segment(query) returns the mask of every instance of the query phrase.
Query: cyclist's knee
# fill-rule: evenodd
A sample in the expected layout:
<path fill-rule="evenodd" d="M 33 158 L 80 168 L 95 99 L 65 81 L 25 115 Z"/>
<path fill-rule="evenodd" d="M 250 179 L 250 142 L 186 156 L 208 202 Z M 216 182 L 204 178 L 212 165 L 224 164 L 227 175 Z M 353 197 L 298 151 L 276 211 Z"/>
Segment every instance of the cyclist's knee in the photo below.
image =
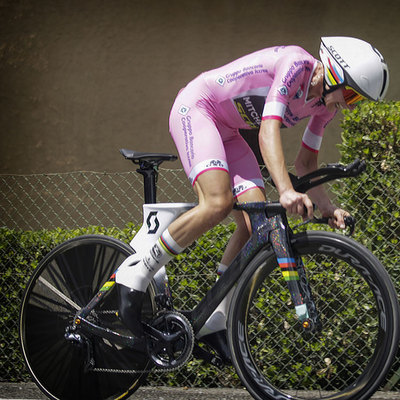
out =
<path fill-rule="evenodd" d="M 215 199 L 213 199 L 212 204 L 213 213 L 215 214 L 220 221 L 228 216 L 232 210 L 234 202 L 233 196 L 232 196 L 231 192 L 230 192 L 220 196 L 219 196 Z"/>
<path fill-rule="evenodd" d="M 202 205 L 204 217 L 207 218 L 211 226 L 215 226 L 228 216 L 232 210 L 233 204 L 234 203 L 232 195 L 230 191 L 229 193 L 222 193 L 215 196 L 211 196 L 207 199 L 206 199 Z"/>
<path fill-rule="evenodd" d="M 195 188 L 199 198 L 199 204 L 201 209 L 202 217 L 206 219 L 211 228 L 223 220 L 231 212 L 234 201 L 231 187 L 229 174 L 225 171 L 215 170 L 210 170 L 201 175 L 196 182 Z"/>

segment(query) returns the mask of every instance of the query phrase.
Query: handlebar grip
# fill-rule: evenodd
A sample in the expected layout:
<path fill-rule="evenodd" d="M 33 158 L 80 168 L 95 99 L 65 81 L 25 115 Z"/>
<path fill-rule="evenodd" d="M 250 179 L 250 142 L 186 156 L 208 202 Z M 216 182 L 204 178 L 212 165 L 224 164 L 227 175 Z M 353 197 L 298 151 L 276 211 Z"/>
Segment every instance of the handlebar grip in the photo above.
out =
<path fill-rule="evenodd" d="M 348 226 L 349 230 L 348 236 L 350 236 L 354 233 L 355 229 L 356 219 L 352 216 L 347 216 L 345 217 L 344 218 L 344 222 L 347 228 Z"/>
<path fill-rule="evenodd" d="M 345 167 L 345 172 L 347 172 L 351 175 L 349 176 L 357 176 L 364 172 L 366 169 L 366 164 L 365 160 L 359 161 L 361 160 L 357 159 L 356 160 Z"/>
<path fill-rule="evenodd" d="M 345 170 L 352 170 L 356 168 L 360 165 L 361 161 L 359 159 L 355 159 L 354 161 L 349 164 L 345 167 Z"/>

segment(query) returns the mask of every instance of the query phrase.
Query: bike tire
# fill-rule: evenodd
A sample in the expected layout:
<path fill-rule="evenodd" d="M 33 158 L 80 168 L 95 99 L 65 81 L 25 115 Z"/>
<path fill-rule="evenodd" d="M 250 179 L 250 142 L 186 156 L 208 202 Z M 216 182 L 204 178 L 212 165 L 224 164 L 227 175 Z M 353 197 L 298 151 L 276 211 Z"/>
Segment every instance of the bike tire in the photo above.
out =
<path fill-rule="evenodd" d="M 101 372 L 86 369 L 87 349 L 67 341 L 64 336 L 66 327 L 71 324 L 77 311 L 88 303 L 96 294 L 126 257 L 132 254 L 133 250 L 123 242 L 110 237 L 99 235 L 85 235 L 62 243 L 50 252 L 39 264 L 27 285 L 22 302 L 19 325 L 21 346 L 26 365 L 36 384 L 50 399 L 91 399 L 102 400 L 126 398 L 136 391 L 146 377 L 145 373 L 121 373 L 121 370 L 130 370 L 143 371 L 149 366 L 149 360 L 145 353 L 138 353 L 131 349 L 119 347 L 100 337 L 90 336 L 95 366 L 105 370 Z M 118 308 L 116 290 L 111 290 L 88 317 L 98 324 L 129 335 L 115 314 Z M 143 318 L 151 318 L 155 309 L 154 298 L 151 284 L 143 305 Z"/>
<path fill-rule="evenodd" d="M 396 293 L 390 278 L 383 266 L 371 252 L 350 238 L 330 232 L 315 231 L 294 235 L 292 244 L 297 253 L 301 255 L 322 324 L 322 331 L 318 333 L 305 333 L 295 315 L 288 291 L 271 248 L 262 249 L 250 263 L 240 279 L 232 301 L 228 321 L 228 338 L 234 365 L 243 383 L 255 399 L 349 399 L 358 400 L 369 399 L 383 381 L 391 366 L 399 345 L 399 306 Z"/>

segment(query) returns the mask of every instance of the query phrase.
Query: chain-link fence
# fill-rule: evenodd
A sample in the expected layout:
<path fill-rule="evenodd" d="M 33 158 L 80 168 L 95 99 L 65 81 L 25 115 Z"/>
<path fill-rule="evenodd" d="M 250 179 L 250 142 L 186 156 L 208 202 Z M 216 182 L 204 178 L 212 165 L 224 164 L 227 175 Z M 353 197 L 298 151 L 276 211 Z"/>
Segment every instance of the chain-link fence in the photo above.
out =
<path fill-rule="evenodd" d="M 19 247 L 21 254 L 13 254 L 13 241 L 18 240 L 21 232 L 53 230 L 62 235 L 65 231 L 82 227 L 95 226 L 124 228 L 130 220 L 140 225 L 142 216 L 143 189 L 142 178 L 134 172 L 116 173 L 74 172 L 62 174 L 19 175 L 0 175 L 0 230 L 3 226 L 7 231 L 0 246 L 0 258 L 18 260 L 19 265 L 0 265 L 0 278 L 2 283 L 0 288 L 1 308 L 0 356 L 2 365 L 0 380 L 4 381 L 11 380 L 16 381 L 29 379 L 21 361 L 18 343 L 18 321 L 19 299 L 28 277 L 20 265 L 30 266 L 22 260 L 31 258 L 29 254 Z M 203 371 L 199 364 L 180 373 L 151 378 L 155 384 L 175 384 L 191 386 L 238 386 L 238 380 L 231 371 L 221 371 L 211 374 L 209 369 Z M 160 169 L 157 198 L 159 202 L 192 202 L 196 200 L 182 170 Z M 187 306 L 200 297 L 215 278 L 215 271 L 210 265 L 217 266 L 222 250 L 215 252 L 209 244 L 203 251 L 211 254 L 207 265 L 200 265 L 196 270 L 196 276 L 179 275 L 179 280 L 195 281 Z M 385 254 L 375 251 L 378 258 L 387 260 L 388 252 L 395 265 L 390 271 L 393 280 L 399 290 L 400 274 L 399 258 L 400 250 L 397 234 L 394 230 L 389 237 L 390 246 L 385 246 Z M 392 386 L 400 387 L 396 380 L 400 379 L 399 358 L 389 376 Z M 391 213 L 385 216 L 388 230 L 398 223 L 399 214 Z M 177 279 L 172 281 L 172 289 L 177 298 L 181 297 L 179 291 L 182 289 Z M 272 186 L 267 183 L 267 194 L 270 199 L 276 199 L 277 195 Z M 228 220 L 221 230 L 221 236 L 233 228 Z M 44 243 L 37 246 L 41 252 L 45 253 L 51 249 Z M 400 194 L 397 188 L 396 197 L 392 199 L 398 210 Z M 17 371 L 10 366 L 17 364 L 21 366 Z M 343 183 L 340 190 L 346 190 L 346 183 Z M 10 253 L 9 257 L 3 257 L 5 253 Z M 378 237 L 383 232 L 376 232 Z"/>

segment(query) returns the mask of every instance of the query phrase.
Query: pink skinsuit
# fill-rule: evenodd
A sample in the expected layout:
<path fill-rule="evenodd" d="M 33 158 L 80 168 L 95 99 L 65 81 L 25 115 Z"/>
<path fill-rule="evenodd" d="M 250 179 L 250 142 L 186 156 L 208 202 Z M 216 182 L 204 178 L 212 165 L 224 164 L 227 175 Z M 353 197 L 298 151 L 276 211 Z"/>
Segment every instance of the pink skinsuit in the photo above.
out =
<path fill-rule="evenodd" d="M 261 50 L 243 57 L 224 66 L 201 74 L 180 91 L 171 110 L 170 119 L 170 131 L 178 150 L 182 164 L 192 184 L 194 184 L 199 175 L 210 169 L 224 169 L 230 173 L 234 197 L 254 187 L 264 187 L 258 163 L 252 151 L 239 133 L 239 129 L 259 129 L 262 120 L 271 118 L 280 120 L 283 127 L 291 127 L 304 118 L 311 117 L 304 133 L 302 145 L 311 151 L 318 152 L 325 127 L 335 114 L 328 111 L 319 98 L 306 101 L 313 72 L 318 61 L 299 46 L 281 46 Z"/>

